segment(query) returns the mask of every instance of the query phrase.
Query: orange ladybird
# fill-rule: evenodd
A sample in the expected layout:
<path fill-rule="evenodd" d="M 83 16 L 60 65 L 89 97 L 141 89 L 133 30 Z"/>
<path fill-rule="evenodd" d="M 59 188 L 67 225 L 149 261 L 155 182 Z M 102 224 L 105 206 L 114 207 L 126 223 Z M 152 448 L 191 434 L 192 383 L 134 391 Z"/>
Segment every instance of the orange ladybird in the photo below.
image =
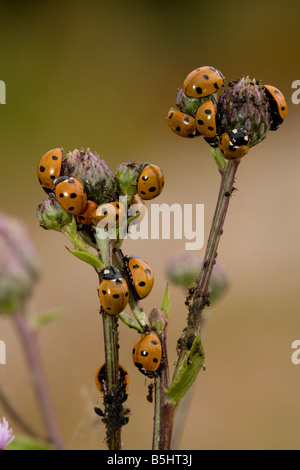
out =
<path fill-rule="evenodd" d="M 114 267 L 109 267 L 104 270 L 101 283 L 99 289 L 99 296 L 101 305 L 105 312 L 111 315 L 117 315 L 123 311 L 126 307 L 128 303 L 129 297 L 129 291 L 127 283 L 125 279 L 121 275 L 119 271 Z"/>
<path fill-rule="evenodd" d="M 188 75 L 184 81 L 183 90 L 185 94 L 189 97 L 196 98 L 205 97 L 210 95 L 214 93 L 223 86 L 225 79 L 223 75 L 220 71 L 213 67 L 208 66 L 204 66 L 194 70 Z"/>
<path fill-rule="evenodd" d="M 101 394 L 105 394 L 106 392 L 106 364 L 103 364 L 97 371 L 95 379 L 96 385 Z M 126 370 L 123 366 L 119 365 L 119 375 L 120 387 L 122 387 L 123 391 L 127 391 L 129 384 L 129 376 Z"/>
<path fill-rule="evenodd" d="M 82 213 L 85 209 L 87 204 L 87 195 L 85 189 L 83 185 L 77 178 L 73 177 L 60 177 L 55 180 L 55 190 L 56 196 L 59 202 L 64 209 L 68 212 L 74 215 L 78 215 Z"/>
<path fill-rule="evenodd" d="M 105 228 L 112 227 L 118 227 L 120 223 L 124 218 L 126 216 L 126 212 L 124 204 L 118 201 L 117 201 L 99 205 L 91 216 L 92 223 L 96 226 Z"/>
<path fill-rule="evenodd" d="M 40 161 L 38 165 L 37 173 L 39 181 L 45 191 L 48 193 L 55 187 L 54 181 L 60 176 L 61 169 L 63 157 L 63 149 L 59 148 L 51 150 L 44 154 Z"/>
<path fill-rule="evenodd" d="M 127 256 L 124 259 L 126 266 L 136 294 L 139 299 L 143 299 L 149 295 L 153 287 L 154 283 L 154 276 L 151 268 L 146 262 L 141 259 L 133 257 Z"/>
<path fill-rule="evenodd" d="M 248 153 L 249 149 L 249 139 L 247 133 L 242 129 L 239 130 L 235 129 L 221 135 L 219 141 L 219 148 L 223 156 L 227 159 L 240 159 Z"/>
<path fill-rule="evenodd" d="M 164 187 L 164 175 L 161 169 L 157 166 L 153 164 L 147 164 L 143 169 L 138 179 L 138 194 L 141 198 L 146 200 L 150 200 L 160 195 Z"/>
<path fill-rule="evenodd" d="M 162 353 L 162 348 L 160 340 L 155 333 L 151 332 L 151 333 L 142 334 L 138 341 L 136 343 L 133 349 L 132 354 L 133 361 L 134 365 L 138 368 L 140 372 L 147 376 L 151 378 L 154 377 L 156 371 L 159 367 L 161 363 Z"/>
<path fill-rule="evenodd" d="M 92 223 L 91 218 L 91 216 L 96 209 L 97 209 L 98 205 L 96 202 L 87 200 L 87 204 L 83 212 L 76 216 L 76 221 L 81 224 L 86 225 L 88 225 Z"/>
<path fill-rule="evenodd" d="M 200 106 L 196 114 L 195 119 L 198 132 L 204 137 L 210 139 L 215 137 L 217 131 L 216 120 L 216 105 L 213 101 L 209 100 Z"/>
<path fill-rule="evenodd" d="M 273 86 L 269 85 L 264 85 L 264 86 L 269 103 L 270 107 L 271 119 L 271 130 L 275 131 L 283 122 L 287 115 L 288 108 L 287 103 L 284 96 L 280 90 Z"/>
<path fill-rule="evenodd" d="M 175 109 L 171 109 L 168 113 L 167 118 L 167 122 L 171 130 L 178 135 L 183 137 L 192 138 L 196 136 L 196 123 L 195 119 L 191 116 L 180 111 Z"/>

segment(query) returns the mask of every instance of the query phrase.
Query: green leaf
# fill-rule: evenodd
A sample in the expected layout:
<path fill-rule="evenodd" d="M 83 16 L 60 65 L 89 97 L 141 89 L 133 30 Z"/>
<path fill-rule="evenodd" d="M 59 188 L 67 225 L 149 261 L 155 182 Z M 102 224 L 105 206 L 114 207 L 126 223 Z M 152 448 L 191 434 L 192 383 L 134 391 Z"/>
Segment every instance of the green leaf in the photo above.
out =
<path fill-rule="evenodd" d="M 72 250 L 68 249 L 69 252 L 79 259 L 85 262 L 93 267 L 97 270 L 102 270 L 104 267 L 103 263 L 95 256 L 91 254 L 81 251 L 76 250 Z"/>
<path fill-rule="evenodd" d="M 72 238 L 76 237 L 77 233 L 77 225 L 75 217 L 74 216 L 70 225 L 70 234 Z"/>
<path fill-rule="evenodd" d="M 227 161 L 223 156 L 219 149 L 220 148 L 211 148 L 211 152 L 214 159 L 219 169 L 222 170 L 224 169 L 227 163 Z"/>
<path fill-rule="evenodd" d="M 40 440 L 27 436 L 16 436 L 14 440 L 10 445 L 5 448 L 5 450 L 54 450 L 54 448 L 47 442 Z"/>
<path fill-rule="evenodd" d="M 170 301 L 170 293 L 168 284 L 167 284 L 163 299 L 161 307 L 161 309 L 165 314 L 167 319 L 169 319 Z"/>
<path fill-rule="evenodd" d="M 143 332 L 144 330 L 135 319 L 134 319 L 125 313 L 123 312 L 119 314 L 119 317 L 122 322 L 131 328 L 132 328 L 140 332 Z"/>
<path fill-rule="evenodd" d="M 54 310 L 47 311 L 42 313 L 31 319 L 30 320 L 30 324 L 32 328 L 37 329 L 43 326 L 58 320 L 62 318 L 64 314 L 65 313 L 61 310 L 57 309 L 52 309 Z"/>
<path fill-rule="evenodd" d="M 200 371 L 203 369 L 205 358 L 200 334 L 195 338 L 190 350 L 186 351 L 186 353 L 178 364 L 174 373 L 173 379 L 170 388 L 166 392 L 169 400 L 175 404 L 178 404 L 188 391 L 191 387 L 196 379 Z"/>

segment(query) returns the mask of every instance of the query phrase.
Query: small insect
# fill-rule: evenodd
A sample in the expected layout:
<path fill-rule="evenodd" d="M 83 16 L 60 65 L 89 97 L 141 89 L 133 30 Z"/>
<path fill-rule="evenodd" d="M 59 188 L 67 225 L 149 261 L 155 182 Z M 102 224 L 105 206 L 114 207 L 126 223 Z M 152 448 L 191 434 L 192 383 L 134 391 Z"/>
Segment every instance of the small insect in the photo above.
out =
<path fill-rule="evenodd" d="M 274 131 L 278 129 L 278 128 L 283 122 L 287 115 L 288 108 L 287 103 L 284 96 L 280 90 L 273 86 L 269 85 L 264 85 L 264 86 L 269 103 L 270 107 L 271 119 L 271 130 Z"/>
<path fill-rule="evenodd" d="M 58 177 L 54 182 L 55 186 L 55 190 L 56 196 L 61 206 L 68 212 L 74 215 L 78 215 L 82 213 L 85 209 L 87 204 L 87 195 L 85 189 L 83 185 L 77 178 L 73 177 L 64 177 Z"/>
<path fill-rule="evenodd" d="M 223 86 L 225 79 L 224 75 L 220 71 L 213 67 L 208 66 L 204 66 L 194 70 L 188 75 L 184 81 L 183 89 L 185 94 L 189 97 L 196 98 L 205 97 L 210 95 L 214 93 Z"/>
<path fill-rule="evenodd" d="M 151 403 L 153 402 L 153 398 L 154 384 L 149 384 L 148 389 L 148 393 L 147 398 L 146 396 L 148 402 Z"/>
<path fill-rule="evenodd" d="M 134 346 L 132 353 L 133 361 L 134 365 L 138 368 L 141 373 L 149 377 L 149 378 L 153 378 L 155 374 L 161 363 L 162 351 L 161 343 L 158 337 L 154 332 L 142 334 L 141 336 Z"/>
<path fill-rule="evenodd" d="M 56 187 L 54 182 L 60 175 L 63 157 L 63 149 L 57 148 L 47 152 L 41 159 L 38 165 L 37 173 L 39 181 L 45 191 L 49 193 Z"/>
<path fill-rule="evenodd" d="M 201 105 L 198 110 L 195 117 L 196 124 L 197 130 L 202 136 L 206 138 L 211 139 L 215 137 L 217 131 L 216 120 L 216 105 L 213 101 L 209 100 Z"/>
<path fill-rule="evenodd" d="M 160 195 L 164 187 L 164 175 L 161 169 L 157 166 L 153 164 L 146 164 L 143 169 L 138 179 L 138 194 L 142 199 L 146 200 L 150 200 Z"/>
<path fill-rule="evenodd" d="M 171 130 L 178 135 L 183 137 L 192 138 L 196 136 L 196 123 L 195 119 L 191 116 L 180 111 L 172 108 L 168 113 L 167 118 L 167 122 Z"/>
<path fill-rule="evenodd" d="M 96 209 L 97 209 L 98 205 L 96 202 L 87 200 L 87 204 L 83 212 L 76 216 L 76 221 L 81 224 L 85 225 L 89 225 L 92 223 L 91 218 L 91 216 Z"/>
<path fill-rule="evenodd" d="M 117 315 L 123 311 L 126 307 L 128 303 L 129 297 L 129 291 L 127 283 L 125 279 L 121 275 L 119 271 L 114 267 L 109 267 L 104 270 L 101 283 L 99 289 L 99 296 L 101 305 L 105 312 L 111 315 Z"/>
<path fill-rule="evenodd" d="M 219 148 L 223 156 L 227 159 L 240 159 L 248 153 L 249 149 L 249 138 L 246 131 L 242 129 L 235 129 L 221 135 L 219 141 Z"/>
<path fill-rule="evenodd" d="M 97 371 L 95 378 L 96 385 L 100 393 L 105 394 L 106 394 L 106 364 L 103 364 Z M 120 385 L 124 390 L 124 391 L 128 389 L 129 385 L 129 376 L 125 368 L 121 365 L 119 365 L 119 379 Z"/>
<path fill-rule="evenodd" d="M 125 256 L 124 259 L 127 270 L 135 291 L 136 295 L 138 299 L 143 299 L 149 295 L 153 287 L 154 283 L 154 276 L 151 268 L 146 262 L 141 259 L 129 256 Z"/>
<path fill-rule="evenodd" d="M 91 218 L 93 225 L 107 229 L 113 227 L 118 227 L 126 215 L 126 212 L 124 204 L 118 201 L 114 201 L 109 203 L 103 204 L 97 207 L 97 209 L 91 214 Z"/>

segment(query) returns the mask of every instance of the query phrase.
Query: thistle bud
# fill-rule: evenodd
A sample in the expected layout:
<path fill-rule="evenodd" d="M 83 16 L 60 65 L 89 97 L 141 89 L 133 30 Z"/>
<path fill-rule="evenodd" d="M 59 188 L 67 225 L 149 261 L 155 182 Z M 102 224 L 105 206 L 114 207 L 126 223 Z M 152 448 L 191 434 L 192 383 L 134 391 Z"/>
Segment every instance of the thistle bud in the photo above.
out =
<path fill-rule="evenodd" d="M 151 325 L 151 326 L 155 331 L 159 333 L 163 333 L 167 327 L 168 325 L 168 321 L 164 312 L 163 311 L 156 308 L 154 308 L 151 312 L 149 316 L 149 321 Z"/>
<path fill-rule="evenodd" d="M 203 257 L 191 252 L 182 251 L 175 254 L 169 261 L 167 265 L 167 277 L 172 284 L 186 288 L 190 288 L 195 284 L 196 280 L 199 276 L 204 261 Z M 210 301 L 213 302 L 219 299 L 227 290 L 229 286 L 229 282 L 227 272 L 221 263 L 217 261 L 214 267 L 210 283 L 211 294 L 210 295 Z"/>
<path fill-rule="evenodd" d="M 59 202 L 54 194 L 50 194 L 48 198 L 41 203 L 38 207 L 37 212 L 37 216 L 39 223 L 41 227 L 47 230 L 54 230 L 60 232 L 65 225 L 69 225 L 72 221 L 72 215 L 63 209 Z"/>
<path fill-rule="evenodd" d="M 0 310 L 0 314 L 4 314 L 17 313 L 23 303 L 30 294 L 35 283 L 39 277 L 40 269 L 40 265 L 37 253 L 30 239 L 25 227 L 19 220 L 8 217 L 0 213 Z"/>
<path fill-rule="evenodd" d="M 69 152 L 62 164 L 62 170 L 61 174 L 65 176 L 77 177 L 84 185 L 88 199 L 95 202 L 99 205 L 104 203 L 116 197 L 116 182 L 113 173 L 105 161 L 100 158 L 98 154 L 91 152 L 89 148 L 85 151 L 84 149 L 79 150 L 75 149 L 73 152 Z"/>
<path fill-rule="evenodd" d="M 188 114 L 194 117 L 195 117 L 196 114 L 200 106 L 209 99 L 213 101 L 217 101 L 217 93 L 214 93 L 208 97 L 207 96 L 202 98 L 195 98 L 189 97 L 184 93 L 183 88 L 181 88 L 177 90 L 176 101 L 176 105 L 181 112 Z"/>
<path fill-rule="evenodd" d="M 217 107 L 217 112 L 218 134 L 228 133 L 233 130 L 242 130 L 246 132 L 248 136 L 248 146 L 251 147 L 261 142 L 266 136 L 270 128 L 270 108 L 268 99 L 265 92 L 264 86 L 254 79 L 252 80 L 248 77 L 243 77 L 240 79 L 229 83 L 228 89 L 223 92 L 219 99 Z"/>
<path fill-rule="evenodd" d="M 123 196 L 127 196 L 129 200 L 138 192 L 137 188 L 138 184 L 137 182 L 143 168 L 145 164 L 138 162 L 133 162 L 127 161 L 129 162 L 122 163 L 117 169 L 115 173 L 115 177 L 119 194 Z"/>

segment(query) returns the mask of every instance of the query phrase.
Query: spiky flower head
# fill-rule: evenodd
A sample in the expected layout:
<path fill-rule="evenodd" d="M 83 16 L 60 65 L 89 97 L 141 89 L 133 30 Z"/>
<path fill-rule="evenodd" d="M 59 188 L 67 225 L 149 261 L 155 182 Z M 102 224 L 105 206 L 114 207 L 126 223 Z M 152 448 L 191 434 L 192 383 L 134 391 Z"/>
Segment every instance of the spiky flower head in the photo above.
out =
<path fill-rule="evenodd" d="M 76 149 L 72 152 L 69 152 L 62 164 L 62 169 L 61 174 L 65 176 L 76 177 L 84 184 L 88 199 L 95 202 L 99 205 L 104 203 L 116 197 L 116 182 L 113 173 L 108 165 L 98 154 L 87 149 L 87 150 L 82 149 L 80 150 Z"/>
<path fill-rule="evenodd" d="M 218 134 L 228 133 L 233 130 L 242 130 L 246 132 L 248 136 L 248 146 L 251 147 L 259 143 L 264 140 L 270 128 L 270 105 L 263 85 L 258 81 L 254 79 L 252 80 L 248 77 L 242 77 L 241 79 L 229 82 L 228 87 L 219 98 L 217 106 L 217 114 Z"/>
<path fill-rule="evenodd" d="M 34 285 L 39 276 L 40 270 L 40 264 L 38 255 L 34 246 L 23 223 L 16 219 L 0 214 L 0 251 L 1 255 L 0 260 L 0 314 L 8 314 L 17 313 L 23 303 L 30 295 Z"/>
<path fill-rule="evenodd" d="M 196 114 L 200 106 L 209 99 L 215 102 L 217 101 L 217 93 L 214 93 L 208 97 L 197 98 L 189 97 L 184 93 L 183 88 L 181 88 L 177 90 L 176 101 L 176 105 L 178 109 L 182 112 L 192 116 L 195 117 Z"/>
<path fill-rule="evenodd" d="M 138 179 L 145 164 L 138 162 L 134 162 L 128 161 L 120 164 L 115 173 L 115 177 L 118 191 L 120 196 L 127 196 L 129 200 L 129 203 L 133 196 L 137 194 Z"/>
<path fill-rule="evenodd" d="M 73 218 L 71 214 L 64 210 L 58 201 L 54 194 L 50 194 L 49 197 L 40 204 L 37 209 L 37 216 L 39 223 L 41 227 L 47 230 L 54 230 L 60 232 L 64 226 L 69 225 L 72 221 Z"/>

